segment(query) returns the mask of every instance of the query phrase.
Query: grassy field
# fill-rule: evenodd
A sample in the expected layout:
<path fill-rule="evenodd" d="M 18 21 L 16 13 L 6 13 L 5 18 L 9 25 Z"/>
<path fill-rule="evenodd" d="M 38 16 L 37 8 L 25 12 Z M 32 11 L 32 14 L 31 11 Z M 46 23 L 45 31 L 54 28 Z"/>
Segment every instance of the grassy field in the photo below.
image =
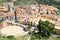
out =
<path fill-rule="evenodd" d="M 24 35 L 26 36 L 16 37 L 8 37 L 0 36 L 0 40 L 28 40 L 29 35 Z M 34 40 L 60 40 L 60 38 L 58 38 L 54 35 L 50 36 L 50 38 L 47 38 L 35 39 Z M 30 39 L 32 40 L 34 39 Z"/>
<path fill-rule="evenodd" d="M 52 35 L 48 38 L 39 38 L 41 39 L 34 38 L 30 40 L 60 40 L 60 38 L 56 38 L 58 37 L 54 35 Z"/>
<path fill-rule="evenodd" d="M 0 36 L 0 40 L 27 40 L 29 36 L 30 35 L 23 35 L 25 36 L 16 37 L 10 36 L 6 37 L 4 36 Z"/>
<path fill-rule="evenodd" d="M 58 38 L 54 35 L 53 35 L 51 36 L 49 37 L 51 38 L 43 38 L 40 40 L 60 40 L 60 38 Z"/>

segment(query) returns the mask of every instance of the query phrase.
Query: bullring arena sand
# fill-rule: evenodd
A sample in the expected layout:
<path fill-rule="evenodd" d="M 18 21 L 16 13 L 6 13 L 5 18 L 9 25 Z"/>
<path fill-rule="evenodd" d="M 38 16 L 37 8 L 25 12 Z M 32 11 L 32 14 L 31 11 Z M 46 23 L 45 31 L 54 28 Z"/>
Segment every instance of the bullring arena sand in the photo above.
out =
<path fill-rule="evenodd" d="M 7 26 L 1 29 L 1 34 L 4 36 L 11 36 L 9 35 L 18 36 L 22 36 L 27 34 L 29 32 L 25 32 L 22 27 L 16 26 Z"/>

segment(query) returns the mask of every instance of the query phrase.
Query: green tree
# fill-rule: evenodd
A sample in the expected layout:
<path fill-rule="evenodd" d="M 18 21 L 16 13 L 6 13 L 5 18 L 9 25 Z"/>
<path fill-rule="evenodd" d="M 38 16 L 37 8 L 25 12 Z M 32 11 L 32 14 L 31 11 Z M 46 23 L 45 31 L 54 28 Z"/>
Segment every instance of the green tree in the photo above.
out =
<path fill-rule="evenodd" d="M 3 20 L 0 20 L 0 24 L 2 21 Z"/>
<path fill-rule="evenodd" d="M 37 27 L 39 31 L 38 34 L 43 37 L 48 37 L 52 34 L 50 33 L 54 33 L 54 24 L 53 24 L 48 21 L 41 21 L 40 19 L 38 26 Z"/>
<path fill-rule="evenodd" d="M 35 1 L 39 4 L 46 4 L 51 5 L 55 4 L 56 1 L 54 0 L 37 0 Z"/>
<path fill-rule="evenodd" d="M 42 38 L 49 38 L 50 35 L 51 37 L 51 33 L 52 35 L 55 31 L 54 26 L 56 26 L 48 21 L 42 21 L 40 20 L 38 25 L 37 25 L 36 29 L 37 27 L 38 32 L 34 32 L 37 30 L 35 29 L 33 32 L 31 38 L 31 40 L 40 40 Z"/>

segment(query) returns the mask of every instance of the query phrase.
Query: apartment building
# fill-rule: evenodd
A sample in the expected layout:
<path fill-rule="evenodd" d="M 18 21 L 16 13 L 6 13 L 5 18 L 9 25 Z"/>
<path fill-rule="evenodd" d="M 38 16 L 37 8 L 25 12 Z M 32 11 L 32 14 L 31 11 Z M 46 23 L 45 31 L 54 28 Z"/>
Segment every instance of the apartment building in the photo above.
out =
<path fill-rule="evenodd" d="M 0 5 L 0 20 L 6 20 L 6 19 L 15 21 L 15 15 L 14 11 L 10 10 L 14 8 L 12 8 L 13 3 L 12 5 L 9 3 L 5 3 L 2 5 Z M 9 4 L 10 4 L 10 5 L 9 6 Z"/>
<path fill-rule="evenodd" d="M 15 20 L 15 16 L 14 12 L 5 12 L 7 13 L 3 12 L 0 12 L 0 20 L 7 20 L 5 19 L 11 20 Z"/>

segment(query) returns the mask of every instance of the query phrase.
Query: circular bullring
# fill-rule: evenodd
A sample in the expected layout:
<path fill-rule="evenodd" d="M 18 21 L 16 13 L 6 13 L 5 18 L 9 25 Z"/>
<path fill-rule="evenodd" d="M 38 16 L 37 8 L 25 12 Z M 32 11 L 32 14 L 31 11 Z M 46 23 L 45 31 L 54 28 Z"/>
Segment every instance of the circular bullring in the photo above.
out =
<path fill-rule="evenodd" d="M 22 36 L 27 34 L 29 32 L 25 32 L 22 27 L 16 26 L 7 26 L 1 29 L 1 35 L 6 36 L 12 36 L 10 35 L 15 36 Z"/>

